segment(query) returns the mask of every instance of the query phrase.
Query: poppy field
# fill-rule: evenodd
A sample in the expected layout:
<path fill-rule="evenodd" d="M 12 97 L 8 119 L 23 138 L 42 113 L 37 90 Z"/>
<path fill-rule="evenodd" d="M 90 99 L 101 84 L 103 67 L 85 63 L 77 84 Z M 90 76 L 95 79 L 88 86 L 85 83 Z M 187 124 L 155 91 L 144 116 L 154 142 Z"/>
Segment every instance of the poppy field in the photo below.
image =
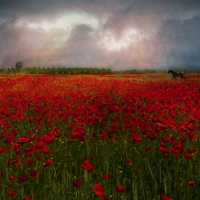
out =
<path fill-rule="evenodd" d="M 186 80 L 171 80 L 170 74 L 156 74 L 104 75 L 0 75 L 0 190 L 1 200 L 122 200 L 191 200 L 200 199 L 200 143 L 199 139 L 200 129 L 200 74 L 187 75 Z"/>

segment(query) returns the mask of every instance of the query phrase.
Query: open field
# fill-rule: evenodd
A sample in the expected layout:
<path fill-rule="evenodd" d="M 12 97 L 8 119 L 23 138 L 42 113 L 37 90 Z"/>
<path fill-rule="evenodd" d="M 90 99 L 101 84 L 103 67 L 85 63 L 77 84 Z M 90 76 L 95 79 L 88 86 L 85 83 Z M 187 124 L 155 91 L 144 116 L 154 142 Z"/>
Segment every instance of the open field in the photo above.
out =
<path fill-rule="evenodd" d="M 0 82 L 0 188 L 1 200 L 108 200 L 117 200 L 121 199 L 132 200 L 200 200 L 200 143 L 199 139 L 200 129 L 200 73 L 188 73 L 185 80 L 171 80 L 171 74 L 163 73 L 152 73 L 150 74 L 86 75 L 0 75 Z"/>

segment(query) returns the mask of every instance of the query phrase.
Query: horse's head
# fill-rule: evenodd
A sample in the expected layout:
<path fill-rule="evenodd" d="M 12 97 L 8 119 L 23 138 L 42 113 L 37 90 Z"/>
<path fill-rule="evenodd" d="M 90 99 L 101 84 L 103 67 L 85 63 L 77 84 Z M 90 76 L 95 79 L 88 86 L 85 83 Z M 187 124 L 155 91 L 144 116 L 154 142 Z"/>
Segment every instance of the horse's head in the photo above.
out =
<path fill-rule="evenodd" d="M 172 70 L 168 70 L 168 73 L 172 73 L 172 74 L 176 73 L 176 72 Z"/>

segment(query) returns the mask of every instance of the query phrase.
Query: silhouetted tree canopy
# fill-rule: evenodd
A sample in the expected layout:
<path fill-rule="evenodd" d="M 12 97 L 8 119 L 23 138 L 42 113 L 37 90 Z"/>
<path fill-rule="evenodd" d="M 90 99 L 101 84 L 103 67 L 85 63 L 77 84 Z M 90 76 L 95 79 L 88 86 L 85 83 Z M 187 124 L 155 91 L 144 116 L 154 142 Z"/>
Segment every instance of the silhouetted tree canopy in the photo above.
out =
<path fill-rule="evenodd" d="M 21 69 L 23 67 L 23 63 L 20 61 L 18 61 L 15 66 L 16 69 Z"/>

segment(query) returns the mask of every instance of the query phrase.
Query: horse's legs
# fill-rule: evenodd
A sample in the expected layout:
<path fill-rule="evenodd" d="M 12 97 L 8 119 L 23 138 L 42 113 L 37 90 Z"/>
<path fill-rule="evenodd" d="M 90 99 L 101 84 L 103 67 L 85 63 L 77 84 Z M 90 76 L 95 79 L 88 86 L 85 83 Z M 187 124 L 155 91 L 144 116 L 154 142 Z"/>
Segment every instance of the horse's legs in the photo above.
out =
<path fill-rule="evenodd" d="M 181 79 L 184 80 L 185 80 L 185 76 L 186 75 L 182 74 Z"/>

